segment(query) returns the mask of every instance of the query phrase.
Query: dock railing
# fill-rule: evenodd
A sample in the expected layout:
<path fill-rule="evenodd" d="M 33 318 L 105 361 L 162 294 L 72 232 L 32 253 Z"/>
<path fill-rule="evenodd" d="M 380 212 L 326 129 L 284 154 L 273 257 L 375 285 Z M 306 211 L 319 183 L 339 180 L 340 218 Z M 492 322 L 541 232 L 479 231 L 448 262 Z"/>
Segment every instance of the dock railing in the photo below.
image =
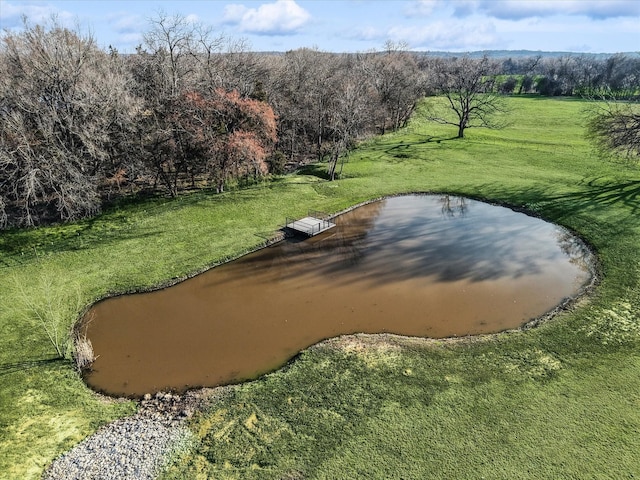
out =
<path fill-rule="evenodd" d="M 309 236 L 313 236 L 335 226 L 333 223 L 328 220 L 328 216 L 326 213 L 315 211 L 309 211 L 308 216 L 302 219 L 298 219 L 287 217 L 286 220 L 285 227 L 290 230 L 305 234 Z"/>

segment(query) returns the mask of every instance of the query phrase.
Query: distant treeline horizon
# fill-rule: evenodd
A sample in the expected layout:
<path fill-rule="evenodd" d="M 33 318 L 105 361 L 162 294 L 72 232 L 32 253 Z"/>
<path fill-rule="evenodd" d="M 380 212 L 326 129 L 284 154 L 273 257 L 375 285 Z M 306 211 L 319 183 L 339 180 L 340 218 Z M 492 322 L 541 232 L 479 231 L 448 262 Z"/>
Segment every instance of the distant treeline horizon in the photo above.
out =
<path fill-rule="evenodd" d="M 620 55 L 626 56 L 632 58 L 640 58 L 640 51 L 600 52 L 557 51 L 551 51 L 520 49 L 508 50 L 510 49 L 484 50 L 458 51 L 426 50 L 407 50 L 401 49 L 405 53 L 423 56 L 446 58 L 465 56 L 471 58 L 481 58 L 486 57 L 494 59 L 500 59 L 541 56 L 542 57 L 555 58 L 571 56 L 572 57 L 578 57 L 583 56 L 589 58 L 600 60 L 605 60 L 613 56 Z M 256 50 L 255 53 L 270 55 L 283 55 L 292 50 L 282 51 L 270 51 Z M 366 53 L 368 52 L 350 51 L 326 51 L 326 53 L 345 54 L 353 54 Z M 376 53 L 385 53 L 382 49 Z M 307 47 L 300 47 L 296 49 L 303 49 Z"/>

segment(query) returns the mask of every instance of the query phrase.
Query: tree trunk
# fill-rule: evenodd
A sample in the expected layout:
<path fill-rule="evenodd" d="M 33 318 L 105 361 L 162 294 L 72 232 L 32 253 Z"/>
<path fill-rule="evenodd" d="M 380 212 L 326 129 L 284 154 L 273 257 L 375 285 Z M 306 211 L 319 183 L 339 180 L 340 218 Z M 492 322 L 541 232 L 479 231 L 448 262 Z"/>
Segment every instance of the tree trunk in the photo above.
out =
<path fill-rule="evenodd" d="M 335 173 L 338 159 L 339 155 L 339 152 L 334 152 L 332 155 L 329 166 L 328 174 L 330 182 L 335 180 Z"/>

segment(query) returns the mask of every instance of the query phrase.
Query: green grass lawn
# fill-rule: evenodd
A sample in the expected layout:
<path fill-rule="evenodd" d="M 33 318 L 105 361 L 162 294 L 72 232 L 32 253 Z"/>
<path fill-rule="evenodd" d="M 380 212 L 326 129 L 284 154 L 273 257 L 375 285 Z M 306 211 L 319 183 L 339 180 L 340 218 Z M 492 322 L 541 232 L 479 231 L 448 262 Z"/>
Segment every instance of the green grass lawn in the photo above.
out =
<path fill-rule="evenodd" d="M 192 421 L 198 443 L 171 464 L 165 478 L 311 479 L 366 478 L 638 478 L 640 472 L 640 169 L 629 164 L 599 159 L 584 137 L 586 102 L 565 99 L 511 98 L 510 126 L 500 131 L 468 130 L 465 140 L 452 139 L 456 130 L 422 122 L 418 114 L 406 130 L 369 141 L 350 155 L 342 180 L 328 183 L 312 173 L 319 169 L 219 195 L 202 192 L 174 200 L 158 199 L 119 206 L 93 220 L 64 226 L 0 234 L 0 478 L 38 478 L 47 463 L 105 423 L 136 409 L 132 402 L 101 399 L 86 388 L 68 360 L 59 360 L 34 312 L 58 319 L 68 330 L 83 307 L 107 294 L 163 284 L 256 247 L 288 217 L 301 216 L 309 209 L 334 212 L 365 200 L 403 192 L 448 192 L 524 208 L 576 231 L 599 253 L 603 278 L 591 298 L 537 329 L 465 342 L 356 339 L 332 342 L 307 350 L 284 369 L 232 389 L 231 393 Z"/>

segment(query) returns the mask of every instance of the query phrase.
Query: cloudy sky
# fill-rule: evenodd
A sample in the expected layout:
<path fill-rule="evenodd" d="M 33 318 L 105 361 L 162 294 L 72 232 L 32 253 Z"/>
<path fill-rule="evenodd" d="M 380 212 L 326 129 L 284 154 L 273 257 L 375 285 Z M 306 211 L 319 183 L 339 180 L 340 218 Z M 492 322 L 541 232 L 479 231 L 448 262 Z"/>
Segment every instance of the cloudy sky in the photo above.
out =
<path fill-rule="evenodd" d="M 640 0 L 416 0 L 412 1 L 390 0 L 177 0 L 104 0 L 0 0 L 0 26 L 2 30 L 17 31 L 21 28 L 23 14 L 32 24 L 43 23 L 55 15 L 61 24 L 91 32 L 102 47 L 113 46 L 122 52 L 132 52 L 142 41 L 142 33 L 149 29 L 149 20 L 161 12 L 171 15 L 179 14 L 191 21 L 206 25 L 232 38 L 247 40 L 253 51 L 283 51 L 304 47 L 314 47 L 324 51 L 347 52 L 381 50 L 387 40 L 406 43 L 410 49 L 434 51 L 472 51 L 489 49 L 559 51 L 607 53 L 640 51 Z"/>

